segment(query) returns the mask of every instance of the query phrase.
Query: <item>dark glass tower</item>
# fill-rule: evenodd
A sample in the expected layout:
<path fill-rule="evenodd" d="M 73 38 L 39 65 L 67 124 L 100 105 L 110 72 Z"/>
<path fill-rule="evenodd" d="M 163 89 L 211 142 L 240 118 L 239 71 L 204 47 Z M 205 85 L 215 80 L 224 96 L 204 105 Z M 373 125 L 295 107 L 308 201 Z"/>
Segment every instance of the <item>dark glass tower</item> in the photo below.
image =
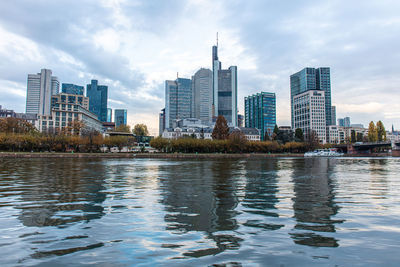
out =
<path fill-rule="evenodd" d="M 257 94 L 245 97 L 245 127 L 257 128 L 261 134 L 261 140 L 264 140 L 266 132 L 271 138 L 276 122 L 276 98 L 275 93 L 262 92 Z"/>
<path fill-rule="evenodd" d="M 323 90 L 325 93 L 325 106 L 326 122 L 326 126 L 336 124 L 332 121 L 331 92 L 330 71 L 330 67 L 323 67 L 319 68 L 306 68 L 290 76 L 291 96 L 291 110 L 292 128 L 294 128 L 294 121 L 293 98 L 297 95 L 306 91 L 313 90 Z"/>
<path fill-rule="evenodd" d="M 68 94 L 80 95 L 84 95 L 84 87 L 79 85 L 63 83 L 62 86 L 62 92 Z"/>
<path fill-rule="evenodd" d="M 90 111 L 97 115 L 99 120 L 103 122 L 107 122 L 107 110 L 108 90 L 108 86 L 102 85 L 98 85 L 98 81 L 96 80 L 91 80 L 91 84 L 88 84 L 87 87 L 86 93 L 89 98 L 89 111 Z"/>

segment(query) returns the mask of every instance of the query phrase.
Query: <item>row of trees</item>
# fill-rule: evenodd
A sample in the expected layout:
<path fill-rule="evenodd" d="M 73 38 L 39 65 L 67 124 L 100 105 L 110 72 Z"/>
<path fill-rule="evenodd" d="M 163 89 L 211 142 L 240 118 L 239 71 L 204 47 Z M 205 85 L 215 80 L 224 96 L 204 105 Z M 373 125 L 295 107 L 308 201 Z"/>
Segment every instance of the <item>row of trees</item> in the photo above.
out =
<path fill-rule="evenodd" d="M 382 121 L 378 121 L 376 124 L 376 126 L 372 120 L 369 124 L 368 133 L 368 140 L 369 142 L 386 141 L 386 131 Z"/>
<path fill-rule="evenodd" d="M 276 141 L 248 141 L 239 134 L 234 133 L 229 136 L 229 139 L 221 140 L 193 139 L 194 138 L 166 139 L 158 137 L 149 142 L 152 147 L 162 152 L 171 153 L 177 152 L 186 153 L 281 153 L 285 152 L 290 153 L 303 153 L 310 150 L 308 143 L 292 142 L 288 142 L 284 144 L 280 144 Z"/>
<path fill-rule="evenodd" d="M 136 124 L 132 130 L 131 132 L 131 129 L 129 125 L 122 125 L 124 124 L 120 125 L 114 130 L 117 132 L 123 132 L 128 133 L 132 132 L 134 135 L 139 136 L 148 136 L 149 134 L 149 132 L 147 126 L 144 124 Z"/>

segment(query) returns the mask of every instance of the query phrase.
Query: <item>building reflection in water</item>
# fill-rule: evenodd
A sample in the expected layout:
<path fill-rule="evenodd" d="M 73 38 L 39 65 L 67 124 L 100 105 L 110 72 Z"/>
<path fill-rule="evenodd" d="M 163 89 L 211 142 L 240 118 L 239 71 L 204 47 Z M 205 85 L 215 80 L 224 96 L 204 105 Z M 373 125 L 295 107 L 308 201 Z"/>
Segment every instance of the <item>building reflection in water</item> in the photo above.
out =
<path fill-rule="evenodd" d="M 387 195 L 389 191 L 388 180 L 387 182 L 387 177 L 391 172 L 388 167 L 388 159 L 370 159 L 369 162 L 369 172 L 371 176 L 370 179 L 370 183 L 369 190 L 374 199 L 383 199 L 387 198 Z"/>
<path fill-rule="evenodd" d="M 104 165 L 99 161 L 94 161 L 90 163 L 83 159 L 60 159 L 44 160 L 40 159 L 18 163 L 23 165 L 23 176 L 19 178 L 23 183 L 24 190 L 21 194 L 21 199 L 22 203 L 18 208 L 22 210 L 18 218 L 25 226 L 34 226 L 38 227 L 47 226 L 67 227 L 67 224 L 82 221 L 87 222 L 94 219 L 99 219 L 104 215 L 101 203 L 105 200 L 107 194 L 100 192 L 105 189 L 103 185 L 105 178 L 102 169 Z"/>
<path fill-rule="evenodd" d="M 290 235 L 296 244 L 319 247 L 339 247 L 338 241 L 328 234 L 335 232 L 335 225 L 344 221 L 331 219 L 337 214 L 339 208 L 335 202 L 335 186 L 330 176 L 333 172 L 336 160 L 327 158 L 309 158 L 311 159 L 298 160 L 294 161 L 292 180 L 294 184 L 294 193 L 293 204 L 294 216 L 297 222 L 294 230 Z"/>
<path fill-rule="evenodd" d="M 251 214 L 251 219 L 248 219 L 244 225 L 250 227 L 266 230 L 278 230 L 285 225 L 272 223 L 270 219 L 279 217 L 276 206 L 279 201 L 277 197 L 278 190 L 277 181 L 278 177 L 277 172 L 279 168 L 277 160 L 269 159 L 271 160 L 260 160 L 254 161 L 250 160 L 246 162 L 246 181 L 245 195 L 242 206 L 245 207 L 244 212 Z"/>
<path fill-rule="evenodd" d="M 167 229 L 177 234 L 185 233 L 191 231 L 200 231 L 206 233 L 206 238 L 215 241 L 215 247 L 195 249 L 184 253 L 184 256 L 197 257 L 216 254 L 228 249 L 238 249 L 242 239 L 235 235 L 233 231 L 237 229 L 238 225 L 235 218 L 237 214 L 235 210 L 238 204 L 237 189 L 237 181 L 233 175 L 239 170 L 238 161 L 232 160 L 215 160 L 213 161 L 198 161 L 184 162 L 176 166 L 173 174 L 166 172 L 168 176 L 160 179 L 160 185 L 163 197 L 162 201 L 168 214 L 164 217 L 167 224 Z"/>

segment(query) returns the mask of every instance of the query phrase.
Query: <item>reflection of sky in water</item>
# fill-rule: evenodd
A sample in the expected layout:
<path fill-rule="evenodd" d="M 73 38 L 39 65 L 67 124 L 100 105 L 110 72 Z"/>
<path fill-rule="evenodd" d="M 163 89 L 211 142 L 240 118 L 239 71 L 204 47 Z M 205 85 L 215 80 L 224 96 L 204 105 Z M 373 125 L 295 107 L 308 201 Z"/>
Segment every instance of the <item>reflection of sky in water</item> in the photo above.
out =
<path fill-rule="evenodd" d="M 395 262 L 400 240 L 399 179 L 400 161 L 396 159 L 338 159 L 317 159 L 181 160 L 120 159 L 115 160 L 63 159 L 3 159 L 0 168 L 0 253 L 2 266 L 42 264 L 59 265 L 77 264 L 150 265 L 163 263 L 168 265 L 208 265 L 216 263 L 275 265 L 337 264 L 341 265 Z"/>

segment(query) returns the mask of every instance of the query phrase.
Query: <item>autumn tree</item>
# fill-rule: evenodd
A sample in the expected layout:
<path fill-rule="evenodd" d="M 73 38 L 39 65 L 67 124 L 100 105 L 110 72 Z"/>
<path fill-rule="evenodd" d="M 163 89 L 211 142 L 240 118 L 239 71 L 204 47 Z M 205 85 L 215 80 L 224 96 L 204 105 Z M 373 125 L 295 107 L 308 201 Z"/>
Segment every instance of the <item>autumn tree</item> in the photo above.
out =
<path fill-rule="evenodd" d="M 307 141 L 307 145 L 309 150 L 315 150 L 319 145 L 319 139 L 317 134 L 316 131 L 312 130 L 311 131 L 308 137 Z"/>
<path fill-rule="evenodd" d="M 77 120 L 76 120 L 68 123 L 67 127 L 64 129 L 66 129 L 66 133 L 72 135 L 80 135 L 82 130 L 85 126 L 85 123 L 81 121 Z"/>
<path fill-rule="evenodd" d="M 224 116 L 220 115 L 217 118 L 212 134 L 212 138 L 216 140 L 224 140 L 228 138 L 229 134 L 229 128 L 226 120 Z"/>
<path fill-rule="evenodd" d="M 246 148 L 247 140 L 245 136 L 241 131 L 237 130 L 235 130 L 229 135 L 228 142 L 228 148 L 230 151 L 231 152 L 244 152 L 242 151 Z"/>
<path fill-rule="evenodd" d="M 384 126 L 382 122 L 382 121 L 379 120 L 376 124 L 377 140 L 380 141 L 386 141 L 386 131 Z"/>
<path fill-rule="evenodd" d="M 136 124 L 134 127 L 133 131 L 131 132 L 137 136 L 147 136 L 149 135 L 149 131 L 148 130 L 147 125 L 143 124 Z"/>
<path fill-rule="evenodd" d="M 121 132 L 130 133 L 131 131 L 131 130 L 129 125 L 122 124 L 120 125 L 117 127 L 116 126 L 115 132 Z"/>
<path fill-rule="evenodd" d="M 375 125 L 373 121 L 372 120 L 369 124 L 368 133 L 368 141 L 371 142 L 376 142 L 378 139 L 378 135 Z"/>
<path fill-rule="evenodd" d="M 269 135 L 267 130 L 264 135 L 264 140 L 262 141 L 270 141 L 271 140 Z"/>
<path fill-rule="evenodd" d="M 6 117 L 8 118 L 1 118 L 0 121 L 0 132 L 11 133 L 15 133 L 24 134 L 37 132 L 36 128 L 30 123 L 22 119 L 18 118 L 10 117 Z"/>

